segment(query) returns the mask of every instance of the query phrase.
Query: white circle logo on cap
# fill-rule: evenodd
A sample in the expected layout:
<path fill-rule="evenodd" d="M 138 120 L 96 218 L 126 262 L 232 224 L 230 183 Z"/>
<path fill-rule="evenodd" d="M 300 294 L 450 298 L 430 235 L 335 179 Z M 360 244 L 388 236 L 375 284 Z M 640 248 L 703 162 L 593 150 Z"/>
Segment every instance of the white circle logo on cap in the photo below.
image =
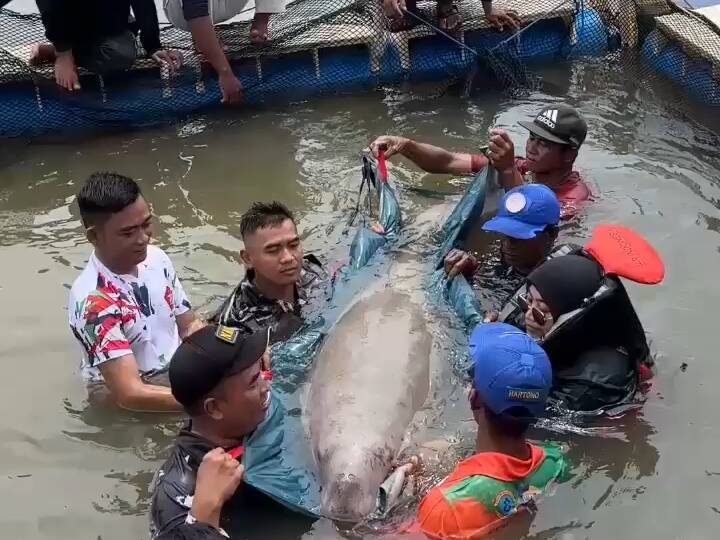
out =
<path fill-rule="evenodd" d="M 524 194 L 519 192 L 517 192 L 508 196 L 505 202 L 505 207 L 507 211 L 514 214 L 521 212 L 525 208 L 527 204 L 527 200 Z"/>

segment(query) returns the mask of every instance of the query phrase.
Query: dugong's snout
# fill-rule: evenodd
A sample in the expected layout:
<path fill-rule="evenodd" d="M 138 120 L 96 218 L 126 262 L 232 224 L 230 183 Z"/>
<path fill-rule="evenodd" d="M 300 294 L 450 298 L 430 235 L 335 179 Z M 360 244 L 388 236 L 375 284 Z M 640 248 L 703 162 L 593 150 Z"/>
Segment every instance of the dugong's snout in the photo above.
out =
<path fill-rule="evenodd" d="M 354 523 L 360 521 L 372 512 L 376 506 L 377 488 L 372 486 L 368 480 L 360 478 L 354 474 L 339 473 L 331 481 L 324 484 L 321 496 L 322 513 L 327 517 L 334 520 Z"/>

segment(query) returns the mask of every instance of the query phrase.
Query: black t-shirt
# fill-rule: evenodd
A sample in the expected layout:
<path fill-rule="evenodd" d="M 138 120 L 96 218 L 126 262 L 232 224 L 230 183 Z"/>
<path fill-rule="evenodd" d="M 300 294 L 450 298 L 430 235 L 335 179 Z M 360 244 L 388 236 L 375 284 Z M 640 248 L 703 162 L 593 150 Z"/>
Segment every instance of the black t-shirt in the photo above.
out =
<path fill-rule="evenodd" d="M 215 447 L 211 442 L 187 429 L 180 432 L 171 456 L 157 473 L 154 481 L 150 516 L 152 537 L 165 540 L 178 539 L 198 540 L 203 539 L 218 540 L 226 538 L 220 531 L 201 523 L 189 524 L 185 522 L 192 504 L 197 472 L 204 455 Z M 308 531 L 315 519 L 293 512 L 246 483 L 241 483 L 234 496 L 229 499 L 222 508 L 220 526 L 232 540 L 248 539 L 263 540 L 270 538 L 280 540 L 298 538 Z"/>
<path fill-rule="evenodd" d="M 256 287 L 253 273 L 249 272 L 210 319 L 211 322 L 238 328 L 244 333 L 252 333 L 269 327 L 273 328 L 272 338 L 273 342 L 287 339 L 300 329 L 306 321 L 318 317 L 332 295 L 332 280 L 317 258 L 310 254 L 305 257 L 300 276 L 295 288 L 296 295 L 295 302 L 290 303 L 268 298 Z"/>

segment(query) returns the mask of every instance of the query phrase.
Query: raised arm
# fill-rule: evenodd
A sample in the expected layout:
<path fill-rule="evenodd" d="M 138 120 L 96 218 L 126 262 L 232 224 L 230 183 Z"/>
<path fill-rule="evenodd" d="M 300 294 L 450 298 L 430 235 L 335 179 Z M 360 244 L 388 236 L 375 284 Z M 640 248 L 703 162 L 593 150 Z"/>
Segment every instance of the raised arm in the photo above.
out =
<path fill-rule="evenodd" d="M 370 147 L 376 158 L 380 150 L 384 151 L 387 158 L 397 154 L 402 155 L 414 163 L 423 170 L 430 173 L 435 173 L 459 175 L 470 175 L 487 163 L 480 163 L 478 167 L 474 167 L 474 156 L 467 153 L 458 153 L 425 143 L 418 142 L 407 138 L 394 136 L 381 136 L 374 141 Z"/>
<path fill-rule="evenodd" d="M 515 162 L 514 145 L 508 133 L 501 129 L 496 128 L 491 130 L 488 148 L 488 157 L 490 162 L 497 171 L 500 184 L 506 191 L 524 184 L 524 180 L 517 167 Z"/>
<path fill-rule="evenodd" d="M 245 468 L 235 459 L 229 457 L 222 448 L 216 448 L 205 454 L 198 470 L 192 500 L 192 505 L 189 512 L 176 513 L 169 519 L 170 513 L 156 511 L 155 515 L 169 520 L 165 523 L 155 523 L 162 530 L 156 540 L 223 540 L 230 537 L 220 528 L 220 520 L 223 506 L 235 493 L 243 478 Z M 168 499 L 168 493 L 162 489 L 162 479 L 156 495 L 162 498 L 156 500 L 155 505 L 161 499 L 165 504 L 175 504 Z"/>

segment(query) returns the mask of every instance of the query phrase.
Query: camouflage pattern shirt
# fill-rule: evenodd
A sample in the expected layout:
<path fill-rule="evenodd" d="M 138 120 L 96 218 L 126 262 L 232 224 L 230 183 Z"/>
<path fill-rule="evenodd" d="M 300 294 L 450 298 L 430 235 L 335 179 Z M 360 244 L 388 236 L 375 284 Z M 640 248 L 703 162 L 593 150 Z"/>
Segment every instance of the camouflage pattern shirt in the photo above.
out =
<path fill-rule="evenodd" d="M 295 302 L 289 302 L 268 298 L 256 287 L 253 270 L 248 270 L 245 277 L 236 287 L 210 319 L 210 322 L 238 328 L 246 334 L 272 327 L 272 342 L 288 339 L 292 335 L 310 318 L 317 316 L 332 296 L 332 281 L 318 259 L 313 255 L 306 255 L 303 262 L 301 273 L 295 288 Z"/>

